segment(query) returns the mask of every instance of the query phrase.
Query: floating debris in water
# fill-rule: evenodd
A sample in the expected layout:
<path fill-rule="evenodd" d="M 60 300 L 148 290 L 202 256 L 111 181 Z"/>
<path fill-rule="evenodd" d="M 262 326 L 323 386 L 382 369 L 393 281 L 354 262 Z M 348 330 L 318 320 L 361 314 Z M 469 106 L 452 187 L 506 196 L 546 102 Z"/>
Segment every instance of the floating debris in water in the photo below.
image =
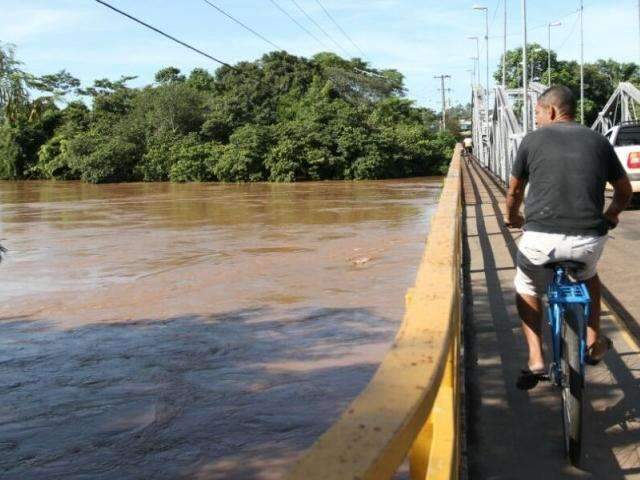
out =
<path fill-rule="evenodd" d="M 373 259 L 370 257 L 365 257 L 367 256 L 363 257 L 350 258 L 349 261 L 354 265 L 360 266 L 368 263 Z"/>

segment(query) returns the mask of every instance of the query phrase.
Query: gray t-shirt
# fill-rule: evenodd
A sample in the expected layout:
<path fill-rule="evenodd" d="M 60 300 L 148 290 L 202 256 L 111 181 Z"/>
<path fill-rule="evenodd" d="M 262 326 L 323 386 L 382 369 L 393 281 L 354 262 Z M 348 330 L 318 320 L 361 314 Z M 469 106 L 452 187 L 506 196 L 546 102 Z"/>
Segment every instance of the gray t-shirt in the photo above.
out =
<path fill-rule="evenodd" d="M 514 177 L 528 181 L 529 189 L 525 201 L 525 230 L 570 235 L 605 235 L 608 229 L 603 213 L 606 182 L 614 182 L 626 174 L 611 144 L 601 135 L 590 129 L 573 122 L 559 122 L 538 129 L 524 137 L 511 172 Z"/>

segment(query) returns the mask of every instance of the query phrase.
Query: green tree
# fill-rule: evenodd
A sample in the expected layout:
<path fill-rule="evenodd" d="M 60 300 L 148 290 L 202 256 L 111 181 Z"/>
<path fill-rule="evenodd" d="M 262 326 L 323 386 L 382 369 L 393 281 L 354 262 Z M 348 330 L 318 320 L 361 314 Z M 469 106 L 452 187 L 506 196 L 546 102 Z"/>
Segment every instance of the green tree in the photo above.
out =
<path fill-rule="evenodd" d="M 547 82 L 548 60 L 548 51 L 540 45 L 536 43 L 528 44 L 527 57 L 528 55 L 528 77 L 530 81 Z M 517 88 L 522 87 L 522 76 L 523 72 L 522 65 L 522 46 L 518 48 L 506 51 L 506 84 L 508 88 Z M 502 59 L 499 65 L 493 76 L 497 83 L 502 83 Z M 558 68 L 558 61 L 556 52 L 551 51 L 551 64 L 554 71 Z"/>
<path fill-rule="evenodd" d="M 217 162 L 224 151 L 224 147 L 216 142 L 201 143 L 196 134 L 190 134 L 182 139 L 182 141 L 174 145 L 171 150 L 172 157 L 175 161 L 171 167 L 169 177 L 173 182 L 203 182 L 216 180 L 214 169 Z"/>
<path fill-rule="evenodd" d="M 237 129 L 229 139 L 229 144 L 224 150 L 214 167 L 214 174 L 219 180 L 229 182 L 263 181 L 267 179 L 267 170 L 263 161 L 272 146 L 272 136 L 269 129 L 261 126 L 246 125 Z"/>
<path fill-rule="evenodd" d="M 162 69 L 155 74 L 155 81 L 162 84 L 178 82 L 185 82 L 185 76 L 180 74 L 181 72 L 179 68 L 173 67 L 167 67 Z"/>
<path fill-rule="evenodd" d="M 145 124 L 145 131 L 149 134 L 153 135 L 164 131 L 168 131 L 174 134 L 186 134 L 192 132 L 198 132 L 202 127 L 204 120 L 204 105 L 205 99 L 201 92 L 182 82 L 170 82 L 154 88 L 148 87 L 141 91 L 134 97 L 130 111 L 131 117 Z"/>
<path fill-rule="evenodd" d="M 458 105 L 448 109 L 446 119 L 446 130 L 456 137 L 460 139 L 462 134 L 460 125 L 462 121 L 471 121 L 472 117 L 472 105 L 470 103 L 465 105 Z"/>
<path fill-rule="evenodd" d="M 11 124 L 15 124 L 28 107 L 29 102 L 28 83 L 28 76 L 21 68 L 21 63 L 16 59 L 14 50 L 11 45 L 4 46 L 0 43 L 0 112 L 4 121 Z"/>
<path fill-rule="evenodd" d="M 214 76 L 210 74 L 207 70 L 200 68 L 196 68 L 191 71 L 187 81 L 190 86 L 195 89 L 201 92 L 212 92 L 215 87 L 215 80 Z"/>
<path fill-rule="evenodd" d="M 80 178 L 80 173 L 69 164 L 69 142 L 77 135 L 87 130 L 90 120 L 90 111 L 86 105 L 79 101 L 69 102 L 65 109 L 59 113 L 61 118 L 51 137 L 40 146 L 37 155 L 37 161 L 28 174 L 36 178 L 63 179 L 67 180 Z"/>
<path fill-rule="evenodd" d="M 136 166 L 136 175 L 142 178 L 143 181 L 169 181 L 171 169 L 177 160 L 173 150 L 182 140 L 181 136 L 169 130 L 163 130 L 149 137 L 146 147 L 146 152 L 143 154 L 141 162 Z"/>
<path fill-rule="evenodd" d="M 16 179 L 20 177 L 24 162 L 24 154 L 18 140 L 19 133 L 16 128 L 11 126 L 7 123 L 0 126 L 0 178 L 5 179 Z"/>
<path fill-rule="evenodd" d="M 620 82 L 632 82 L 640 85 L 640 70 L 637 64 L 631 63 L 618 62 L 612 59 L 601 60 L 591 63 L 586 63 L 584 67 L 585 89 L 585 123 L 590 124 L 596 120 L 598 113 L 604 106 Z M 551 64 L 552 68 L 551 83 L 564 85 L 570 88 L 576 96 L 580 96 L 580 65 L 575 61 L 568 61 L 558 60 L 556 52 L 551 51 Z M 530 79 L 547 84 L 548 80 L 548 61 L 547 50 L 537 44 L 529 44 L 528 55 L 530 59 L 529 72 Z M 508 88 L 517 88 L 522 86 L 522 47 L 507 52 L 506 58 L 507 84 Z M 493 75 L 497 82 L 501 82 L 502 72 L 501 64 Z"/>
<path fill-rule="evenodd" d="M 442 171 L 451 153 L 450 138 L 435 134 L 438 119 L 433 111 L 421 108 L 404 98 L 404 77 L 395 70 L 377 70 L 360 59 L 344 59 L 332 53 L 322 53 L 308 59 L 281 52 L 270 52 L 254 62 L 241 62 L 232 68 L 224 66 L 212 73 L 197 68 L 186 75 L 173 66 L 158 70 L 154 84 L 135 89 L 128 84 L 136 77 L 124 76 L 116 80 L 103 78 L 86 87 L 65 70 L 38 77 L 25 72 L 10 48 L 0 48 L 0 178 L 80 179 L 94 183 L 124 181 L 285 181 L 338 179 L 367 179 L 430 174 Z M 69 93 L 79 94 L 82 100 L 66 101 Z"/>
<path fill-rule="evenodd" d="M 129 131 L 112 131 L 110 135 L 106 135 L 96 128 L 76 135 L 68 144 L 68 168 L 78 171 L 82 180 L 93 183 L 99 183 L 129 181 L 137 179 L 136 172 L 136 165 L 141 161 L 143 152 L 138 137 L 139 132 Z"/>

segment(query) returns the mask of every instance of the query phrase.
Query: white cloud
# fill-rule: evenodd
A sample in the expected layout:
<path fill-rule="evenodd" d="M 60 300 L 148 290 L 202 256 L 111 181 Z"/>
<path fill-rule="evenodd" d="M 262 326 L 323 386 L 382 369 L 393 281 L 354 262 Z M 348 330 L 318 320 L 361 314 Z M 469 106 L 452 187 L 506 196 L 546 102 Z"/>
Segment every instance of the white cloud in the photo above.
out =
<path fill-rule="evenodd" d="M 171 64 L 186 68 L 197 65 L 213 68 L 217 66 L 136 25 L 91 2 L 74 0 L 13 0 L 0 17 L 0 40 L 18 43 L 18 56 L 34 71 L 50 71 L 66 67 L 80 76 L 116 76 L 121 71 L 141 74 L 140 81 L 150 80 L 150 71 Z M 435 106 L 438 85 L 432 75 L 447 73 L 452 75 L 453 96 L 465 102 L 468 95 L 470 56 L 475 54 L 475 44 L 465 39 L 470 34 L 484 34 L 484 17 L 471 9 L 472 0 L 419 1 L 399 0 L 320 0 L 361 49 L 375 68 L 396 68 L 405 74 L 410 95 L 423 102 L 426 95 Z M 268 49 L 264 43 L 248 34 L 200 2 L 184 2 L 116 0 L 115 4 L 190 43 L 228 62 L 255 59 Z M 586 59 L 591 61 L 604 56 L 632 62 L 639 57 L 637 35 L 636 0 L 603 1 L 599 3 L 586 2 L 585 19 Z M 228 0 L 224 5 L 230 12 L 294 54 L 309 56 L 323 47 L 274 8 L 261 7 L 269 3 L 262 0 Z M 566 17 L 574 7 L 574 0 L 530 2 L 530 40 L 546 45 L 546 29 L 543 25 L 551 19 L 562 19 L 564 25 L 553 32 L 556 49 L 564 42 L 560 55 L 563 59 L 576 59 L 579 55 L 579 28 L 569 35 L 575 17 Z M 356 51 L 328 19 L 314 0 L 297 0 L 339 42 L 356 56 Z M 490 6 L 491 44 L 491 68 L 495 70 L 502 48 L 500 11 L 493 22 L 495 2 L 486 0 Z M 512 6 L 509 15 L 510 32 L 509 49 L 520 44 L 520 9 Z M 283 7 L 327 44 L 332 44 L 288 2 L 282 2 Z M 484 54 L 482 50 L 482 72 L 484 76 Z"/>
<path fill-rule="evenodd" d="M 42 8 L 32 9 L 12 9 L 4 12 L 0 17 L 0 29 L 4 38 L 13 42 L 18 42 L 36 37 L 40 37 L 45 34 L 58 32 L 68 30 L 69 28 L 82 23 L 85 16 L 81 11 L 67 10 L 58 10 Z"/>

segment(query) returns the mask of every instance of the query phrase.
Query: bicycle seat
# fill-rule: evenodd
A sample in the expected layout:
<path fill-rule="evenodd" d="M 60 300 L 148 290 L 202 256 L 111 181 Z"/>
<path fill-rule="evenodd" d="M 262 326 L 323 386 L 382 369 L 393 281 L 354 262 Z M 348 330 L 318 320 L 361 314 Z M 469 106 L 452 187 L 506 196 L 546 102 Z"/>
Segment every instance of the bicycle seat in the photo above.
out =
<path fill-rule="evenodd" d="M 583 262 L 568 260 L 563 260 L 565 261 L 552 262 L 545 264 L 545 267 L 551 269 L 555 269 L 556 267 L 560 267 L 564 268 L 567 272 L 574 272 L 582 269 L 586 266 Z"/>

